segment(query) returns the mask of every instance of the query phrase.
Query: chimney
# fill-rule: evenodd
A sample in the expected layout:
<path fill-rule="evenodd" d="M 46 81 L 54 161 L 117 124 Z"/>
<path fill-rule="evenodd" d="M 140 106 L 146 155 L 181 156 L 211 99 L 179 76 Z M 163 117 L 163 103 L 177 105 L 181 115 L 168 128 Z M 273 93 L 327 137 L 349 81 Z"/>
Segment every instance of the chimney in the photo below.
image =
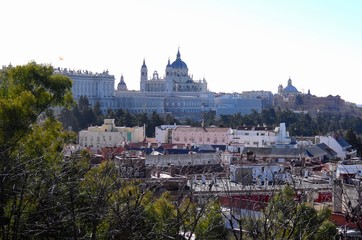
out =
<path fill-rule="evenodd" d="M 170 165 L 170 169 L 169 172 L 170 170 L 170 175 L 171 177 L 175 177 L 175 165 L 173 164 Z"/>
<path fill-rule="evenodd" d="M 160 171 L 161 173 L 159 166 L 157 166 L 156 169 L 156 174 L 157 178 L 160 178 Z"/>
<path fill-rule="evenodd" d="M 333 192 L 332 197 L 333 207 L 333 211 L 336 212 L 341 212 L 343 211 L 342 198 L 343 192 L 342 185 L 342 181 L 339 179 L 337 179 L 333 181 L 333 187 L 332 185 Z"/>

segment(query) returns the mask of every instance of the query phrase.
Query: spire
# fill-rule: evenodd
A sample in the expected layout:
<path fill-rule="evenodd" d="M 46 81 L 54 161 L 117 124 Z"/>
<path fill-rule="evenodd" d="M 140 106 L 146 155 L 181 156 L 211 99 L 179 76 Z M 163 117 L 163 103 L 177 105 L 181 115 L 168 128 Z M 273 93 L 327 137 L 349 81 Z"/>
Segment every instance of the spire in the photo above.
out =
<path fill-rule="evenodd" d="M 180 52 L 178 47 L 177 58 L 178 59 L 180 59 Z"/>
<path fill-rule="evenodd" d="M 170 62 L 170 58 L 168 58 L 168 60 L 167 67 L 171 66 Z"/>
<path fill-rule="evenodd" d="M 145 59 L 143 59 L 143 63 L 142 67 L 147 67 L 145 63 Z"/>
<path fill-rule="evenodd" d="M 126 83 L 124 82 L 124 78 L 122 73 L 121 75 L 120 82 L 118 83 L 117 88 L 118 91 L 128 91 Z"/>

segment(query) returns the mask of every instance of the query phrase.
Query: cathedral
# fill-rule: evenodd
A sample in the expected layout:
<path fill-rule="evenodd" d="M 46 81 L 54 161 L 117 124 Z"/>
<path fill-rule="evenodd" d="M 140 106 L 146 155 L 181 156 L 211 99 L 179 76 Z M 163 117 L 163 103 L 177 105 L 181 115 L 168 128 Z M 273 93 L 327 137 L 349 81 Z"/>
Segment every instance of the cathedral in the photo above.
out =
<path fill-rule="evenodd" d="M 189 74 L 187 64 L 181 58 L 180 50 L 177 50 L 176 59 L 171 64 L 169 59 L 165 69 L 164 79 L 160 77 L 157 71 L 154 71 L 150 77 L 149 75 L 145 60 L 143 61 L 140 72 L 140 91 L 128 91 L 122 75 L 115 94 L 115 108 L 126 108 L 133 113 L 150 113 L 155 112 L 163 114 L 170 113 L 176 117 L 183 118 L 200 118 L 201 112 L 210 110 L 214 105 L 214 94 L 207 89 L 207 83 L 205 79 L 195 81 Z"/>
<path fill-rule="evenodd" d="M 279 95 L 283 95 L 284 97 L 293 96 L 300 94 L 300 93 L 295 86 L 292 85 L 292 81 L 290 77 L 289 78 L 287 84 L 287 85 L 284 89 L 283 86 L 280 84 L 278 87 L 278 93 Z"/>
<path fill-rule="evenodd" d="M 175 61 L 171 65 L 169 59 L 165 71 L 165 78 L 161 79 L 157 71 L 154 71 L 151 78 L 148 80 L 148 70 L 144 60 L 141 69 L 140 91 L 145 93 L 152 92 L 175 93 L 207 93 L 207 83 L 205 79 L 197 81 L 194 81 L 188 73 L 188 68 L 186 63 L 181 60 L 181 55 L 179 50 L 178 50 Z"/>
<path fill-rule="evenodd" d="M 245 114 L 251 112 L 251 110 L 261 111 L 261 100 L 257 98 L 253 99 L 236 98 L 228 94 L 218 95 L 208 90 L 206 79 L 194 80 L 190 73 L 187 65 L 181 58 L 180 50 L 178 49 L 175 60 L 171 63 L 169 58 L 165 69 L 165 73 L 163 79 L 156 70 L 150 75 L 144 59 L 140 69 L 140 91 L 128 90 L 123 74 L 115 90 L 114 89 L 115 77 L 106 71 L 102 73 L 94 73 L 86 71 L 75 71 L 64 69 L 56 69 L 56 72 L 67 76 L 73 80 L 72 92 L 76 101 L 81 96 L 87 96 L 89 103 L 93 105 L 98 101 L 103 112 L 109 109 L 123 109 L 135 114 L 144 113 L 150 114 L 154 112 L 162 115 L 170 113 L 175 117 L 181 119 L 191 119 L 200 120 L 203 113 L 212 110 L 218 113 L 229 114 L 240 113 Z"/>

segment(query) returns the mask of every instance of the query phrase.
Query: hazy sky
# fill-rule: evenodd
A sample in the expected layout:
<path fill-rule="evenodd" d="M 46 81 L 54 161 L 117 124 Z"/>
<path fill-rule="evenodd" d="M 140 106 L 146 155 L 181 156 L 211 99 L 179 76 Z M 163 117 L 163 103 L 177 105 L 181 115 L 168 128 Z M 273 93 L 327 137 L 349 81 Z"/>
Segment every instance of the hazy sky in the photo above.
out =
<path fill-rule="evenodd" d="M 307 93 L 309 89 L 312 94 L 319 96 L 340 95 L 344 100 L 362 104 L 362 1 L 358 0 L 244 0 L 131 0 L 127 1 L 59 0 L 2 0 L 0 15 L 1 28 L 0 41 L 0 65 L 24 64 L 32 60 L 61 67 L 99 72 L 108 69 L 111 74 L 115 75 L 117 84 L 122 73 L 129 89 L 139 90 L 140 68 L 144 58 L 150 75 L 156 70 L 163 77 L 168 59 L 174 61 L 179 46 L 182 60 L 188 65 L 189 72 L 195 80 L 205 77 L 208 83 L 209 90 L 217 92 L 239 92 L 253 90 L 264 90 L 276 93 L 279 83 L 285 87 L 290 75 L 293 84 L 299 91 Z"/>

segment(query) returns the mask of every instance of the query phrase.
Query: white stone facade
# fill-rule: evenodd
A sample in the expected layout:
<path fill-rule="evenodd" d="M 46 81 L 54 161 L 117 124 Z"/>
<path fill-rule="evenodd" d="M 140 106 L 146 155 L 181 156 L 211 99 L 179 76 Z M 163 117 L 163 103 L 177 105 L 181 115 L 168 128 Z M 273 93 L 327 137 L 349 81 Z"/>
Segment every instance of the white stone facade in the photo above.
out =
<path fill-rule="evenodd" d="M 94 126 L 90 127 L 89 126 L 87 130 L 83 130 L 79 132 L 79 145 L 85 148 L 88 147 L 92 148 L 113 147 L 117 147 L 123 145 L 128 142 L 142 142 L 145 138 L 145 132 L 144 127 L 135 127 L 131 128 L 127 127 L 119 127 L 115 126 L 114 119 L 105 119 L 103 126 Z"/>
<path fill-rule="evenodd" d="M 73 82 L 72 91 L 73 97 L 77 99 L 81 96 L 86 96 L 90 98 L 110 98 L 114 96 L 114 88 L 115 80 L 114 75 L 110 75 L 107 70 L 101 73 L 94 73 L 86 71 L 77 70 L 77 71 L 74 70 L 62 69 L 59 68 L 54 71 L 57 73 L 68 76 Z"/>
<path fill-rule="evenodd" d="M 291 139 L 286 129 L 285 123 L 281 123 L 279 127 L 273 129 L 269 127 L 241 127 L 237 129 L 233 130 L 229 140 L 231 145 L 245 147 L 263 147 L 279 145 L 287 145 L 291 143 Z"/>
<path fill-rule="evenodd" d="M 58 68 L 53 71 L 57 74 L 61 74 L 66 76 L 70 78 L 73 82 L 72 89 L 72 93 L 75 100 L 78 101 L 81 96 L 86 96 L 88 99 L 90 104 L 95 104 L 95 102 L 100 100 L 101 108 L 104 111 L 113 106 L 112 102 L 115 94 L 115 88 L 114 90 L 115 83 L 115 79 L 114 75 L 110 75 L 108 71 L 104 71 L 101 73 L 94 73 L 89 71 L 77 70 L 71 70 L 66 68 L 62 69 Z"/>
<path fill-rule="evenodd" d="M 181 58 L 180 51 L 177 51 L 176 60 L 171 63 L 169 59 L 163 77 L 159 76 L 158 71 L 153 71 L 152 76 L 149 78 L 148 69 L 144 59 L 140 74 L 140 91 L 128 90 L 123 74 L 115 90 L 115 77 L 106 71 L 99 73 L 93 73 L 88 71 L 63 69 L 59 68 L 55 69 L 55 73 L 62 74 L 69 77 L 73 82 L 72 93 L 77 102 L 81 96 L 88 97 L 90 105 L 94 105 L 98 101 L 101 109 L 104 113 L 109 109 L 122 109 L 134 114 L 145 113 L 150 114 L 154 112 L 161 114 L 171 113 L 175 117 L 181 120 L 190 119 L 200 120 L 203 113 L 212 110 L 216 110 L 216 115 L 225 114 L 231 114 L 240 113 L 244 115 L 249 113 L 253 110 L 261 111 L 261 103 L 260 99 L 236 99 L 228 100 L 227 104 L 231 104 L 239 107 L 226 108 L 224 103 L 219 106 L 215 102 L 215 93 L 209 91 L 205 78 L 194 80 L 192 75 L 189 74 L 187 65 Z"/>
<path fill-rule="evenodd" d="M 169 60 L 165 72 L 165 77 L 163 78 L 160 77 L 157 71 L 154 71 L 151 78 L 148 80 L 148 70 L 144 60 L 141 68 L 141 72 L 140 91 L 145 93 L 156 92 L 160 93 L 161 92 L 171 93 L 180 92 L 207 92 L 207 83 L 205 79 L 194 81 L 191 75 L 188 74 L 188 68 L 185 62 L 182 61 L 180 51 L 178 51 L 176 56 L 176 60 L 171 64 Z"/>

